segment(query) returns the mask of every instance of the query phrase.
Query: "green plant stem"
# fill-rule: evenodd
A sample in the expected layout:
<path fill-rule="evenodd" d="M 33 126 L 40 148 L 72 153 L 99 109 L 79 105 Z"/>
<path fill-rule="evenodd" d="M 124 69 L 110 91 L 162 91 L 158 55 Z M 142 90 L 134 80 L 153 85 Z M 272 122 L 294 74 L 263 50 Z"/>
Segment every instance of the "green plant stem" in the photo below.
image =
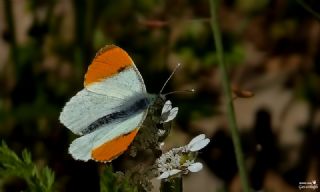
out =
<path fill-rule="evenodd" d="M 296 0 L 298 4 L 300 4 L 304 9 L 310 13 L 320 21 L 320 14 L 315 11 L 308 5 L 302 0 Z"/>
<path fill-rule="evenodd" d="M 249 185 L 246 168 L 243 155 L 240 138 L 237 126 L 232 97 L 226 64 L 224 63 L 223 48 L 221 37 L 217 16 L 218 4 L 218 0 L 209 0 L 210 2 L 211 20 L 211 24 L 217 53 L 219 65 L 221 73 L 224 93 L 226 98 L 227 106 L 227 113 L 231 134 L 235 151 L 236 159 L 239 172 L 241 180 L 243 191 L 249 192 Z"/>
<path fill-rule="evenodd" d="M 10 39 L 9 38 L 10 46 L 11 50 L 10 55 L 13 61 L 16 65 L 19 65 L 19 55 L 17 43 L 16 38 L 16 34 L 14 22 L 14 17 L 12 9 L 12 1 L 10 0 L 4 0 L 4 8 L 5 16 L 7 27 L 8 32 Z"/>
<path fill-rule="evenodd" d="M 171 178 L 167 180 L 162 180 L 161 183 L 160 192 L 182 192 L 183 190 L 183 188 L 182 177 L 174 177 L 176 178 Z"/>

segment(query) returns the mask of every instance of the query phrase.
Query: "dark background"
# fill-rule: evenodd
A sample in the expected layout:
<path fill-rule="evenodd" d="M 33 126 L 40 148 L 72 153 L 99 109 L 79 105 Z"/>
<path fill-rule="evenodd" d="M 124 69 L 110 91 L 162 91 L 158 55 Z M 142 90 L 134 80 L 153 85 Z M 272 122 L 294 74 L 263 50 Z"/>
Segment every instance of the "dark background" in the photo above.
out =
<path fill-rule="evenodd" d="M 170 97 L 174 105 L 180 108 L 173 131 L 166 144 L 167 147 L 185 145 L 193 136 L 205 132 L 212 142 L 200 155 L 205 167 L 202 172 L 189 175 L 184 181 L 185 191 L 241 191 L 232 145 L 225 113 L 224 101 L 213 38 L 209 22 L 210 13 L 208 0 L 142 0 L 130 1 L 94 0 L 90 1 L 78 0 L 0 0 L 0 138 L 8 143 L 9 147 L 20 153 L 25 147 L 31 152 L 34 160 L 39 166 L 48 165 L 56 172 L 55 191 L 99 191 L 98 165 L 94 162 L 84 163 L 73 160 L 67 152 L 69 144 L 74 137 L 69 130 L 59 123 L 58 116 L 65 103 L 78 91 L 82 89 L 84 74 L 96 52 L 106 44 L 115 44 L 126 50 L 134 60 L 144 79 L 149 93 L 158 93 L 164 82 L 178 62 L 184 64 L 170 82 L 165 92 L 194 88 L 198 91 L 194 94 L 178 95 Z M 300 182 L 317 180 L 319 184 L 320 78 L 320 17 L 307 11 L 306 6 L 320 14 L 320 3 L 316 0 L 276 0 L 272 1 L 234 0 L 224 0 L 219 10 L 219 15 L 226 58 L 233 87 L 254 92 L 255 96 L 250 98 L 238 98 L 234 100 L 239 128 L 242 136 L 243 148 L 253 188 L 277 191 L 296 191 Z M 19 188 L 21 181 L 0 178 L 0 185 L 4 191 L 20 191 L 23 186 Z"/>

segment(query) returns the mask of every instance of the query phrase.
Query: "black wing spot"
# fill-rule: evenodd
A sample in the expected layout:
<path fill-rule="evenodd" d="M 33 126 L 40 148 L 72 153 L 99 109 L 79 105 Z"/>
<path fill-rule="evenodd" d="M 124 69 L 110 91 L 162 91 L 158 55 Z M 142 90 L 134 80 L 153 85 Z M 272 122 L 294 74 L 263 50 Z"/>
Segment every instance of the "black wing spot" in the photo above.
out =
<path fill-rule="evenodd" d="M 123 66 L 121 67 L 116 71 L 119 73 L 125 70 L 126 68 L 127 67 Z"/>

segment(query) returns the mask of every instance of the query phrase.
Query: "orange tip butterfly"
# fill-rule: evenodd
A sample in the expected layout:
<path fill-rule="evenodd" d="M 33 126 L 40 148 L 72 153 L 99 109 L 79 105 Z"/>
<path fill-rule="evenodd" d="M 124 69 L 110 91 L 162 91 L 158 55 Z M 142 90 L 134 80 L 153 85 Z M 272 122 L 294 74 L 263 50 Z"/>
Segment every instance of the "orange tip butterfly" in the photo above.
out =
<path fill-rule="evenodd" d="M 84 88 L 80 91 L 67 102 L 60 115 L 59 120 L 69 129 L 75 134 L 80 135 L 80 137 L 74 140 L 69 147 L 69 152 L 75 159 L 80 160 L 87 161 L 91 159 L 103 162 L 110 162 L 124 152 L 132 142 L 147 114 L 148 108 L 156 99 L 158 95 L 148 94 L 142 77 L 128 54 L 122 49 L 114 45 L 108 45 L 101 49 L 96 55 L 88 69 L 85 75 Z"/>

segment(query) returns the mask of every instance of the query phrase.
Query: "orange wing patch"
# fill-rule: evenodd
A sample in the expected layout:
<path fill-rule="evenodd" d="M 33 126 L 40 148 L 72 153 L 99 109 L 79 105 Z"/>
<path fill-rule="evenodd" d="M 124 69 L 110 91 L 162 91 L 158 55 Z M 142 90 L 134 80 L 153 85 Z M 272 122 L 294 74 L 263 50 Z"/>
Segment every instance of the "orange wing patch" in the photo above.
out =
<path fill-rule="evenodd" d="M 107 45 L 99 51 L 93 60 L 87 71 L 86 75 L 85 76 L 84 86 L 86 86 L 91 83 L 97 82 L 102 80 L 117 73 L 130 66 L 134 63 L 133 62 L 129 55 L 122 49 L 114 45 Z"/>
<path fill-rule="evenodd" d="M 92 154 L 91 154 L 93 159 L 98 161 L 102 161 L 107 162 L 112 160 L 122 154 L 128 147 L 131 143 L 135 137 L 138 131 L 137 127 L 136 129 L 129 133 L 118 137 L 117 138 L 107 142 L 97 148 L 93 149 Z"/>

